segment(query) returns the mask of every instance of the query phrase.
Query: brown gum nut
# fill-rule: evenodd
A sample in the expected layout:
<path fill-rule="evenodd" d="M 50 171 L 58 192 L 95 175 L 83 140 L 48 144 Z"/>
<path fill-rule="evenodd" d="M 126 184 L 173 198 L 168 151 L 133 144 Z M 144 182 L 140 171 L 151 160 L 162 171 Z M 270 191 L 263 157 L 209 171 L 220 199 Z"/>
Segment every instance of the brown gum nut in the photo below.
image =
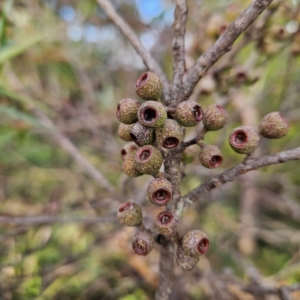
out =
<path fill-rule="evenodd" d="M 155 175 L 157 174 L 162 164 L 163 160 L 163 158 L 161 154 L 158 149 L 153 146 L 149 145 L 147 145 L 138 149 L 138 150 L 135 155 L 135 165 L 137 170 L 142 174 Z"/>
<path fill-rule="evenodd" d="M 169 149 L 173 149 L 175 148 L 182 142 L 184 135 L 183 127 L 175 120 L 171 119 L 167 119 L 162 127 L 157 128 L 156 131 L 156 137 L 158 145 L 164 148 Z"/>
<path fill-rule="evenodd" d="M 153 143 L 155 140 L 155 132 L 154 128 L 147 127 L 143 125 L 138 122 L 136 122 L 133 126 L 130 132 L 131 139 L 140 147 L 146 145 Z"/>
<path fill-rule="evenodd" d="M 206 235 L 206 234 L 199 230 L 193 230 L 189 231 L 183 236 L 182 241 L 182 247 L 186 254 L 192 257 L 198 257 L 202 254 L 203 254 L 208 250 L 209 246 L 209 241 Z"/>
<path fill-rule="evenodd" d="M 133 202 L 127 201 L 129 202 L 122 203 L 119 207 L 117 212 L 117 216 L 120 223 L 123 225 L 131 227 L 139 226 L 142 222 L 143 214 L 142 216 L 142 211 L 139 205 Z"/>
<path fill-rule="evenodd" d="M 171 238 L 169 237 L 175 236 L 180 225 L 180 220 L 177 216 L 170 212 L 166 211 L 160 213 L 157 217 L 155 221 L 155 226 L 158 232 L 166 237 Z"/>
<path fill-rule="evenodd" d="M 248 154 L 258 147 L 259 137 L 258 133 L 257 132 L 254 128 L 247 126 L 241 126 L 233 130 L 229 137 L 229 142 L 232 149 L 236 152 L 240 154 Z"/>
<path fill-rule="evenodd" d="M 288 133 L 289 127 L 287 123 L 282 116 L 281 116 L 279 112 L 271 112 L 263 117 L 260 122 L 259 125 L 259 133 L 263 136 L 267 138 L 274 139 L 278 139 L 283 137 Z"/>
<path fill-rule="evenodd" d="M 167 113 L 165 108 L 160 102 L 152 101 L 147 101 L 142 104 L 139 109 L 137 114 L 139 122 L 145 126 L 155 128 L 162 126 L 164 124 L 167 117 Z"/>
<path fill-rule="evenodd" d="M 125 141 L 132 141 L 132 140 L 130 133 L 131 128 L 132 130 L 133 124 L 128 125 L 121 123 L 119 126 L 118 131 L 117 133 L 120 138 Z"/>
<path fill-rule="evenodd" d="M 204 112 L 203 118 L 203 122 L 204 126 L 207 131 L 213 131 L 218 130 L 224 127 L 227 122 L 228 118 L 228 114 L 225 109 L 218 105 L 211 105 L 207 107 L 207 108 Z"/>
<path fill-rule="evenodd" d="M 142 175 L 142 173 L 137 170 L 136 165 L 135 159 L 135 155 L 137 151 L 133 151 L 127 155 L 126 156 L 123 162 L 122 169 L 125 174 L 130 177 L 137 177 Z"/>
<path fill-rule="evenodd" d="M 150 183 L 147 189 L 147 194 L 149 201 L 153 204 L 157 206 L 165 206 L 172 198 L 173 193 L 173 189 L 171 184 L 167 179 L 163 178 L 154 178 Z"/>
<path fill-rule="evenodd" d="M 134 99 L 128 98 L 124 99 L 123 99 L 118 103 L 116 115 L 118 119 L 121 123 L 129 125 L 134 123 L 138 120 L 137 113 L 140 106 L 140 102 Z"/>
<path fill-rule="evenodd" d="M 150 253 L 154 246 L 154 238 L 152 234 L 150 232 L 146 231 L 140 231 L 135 234 L 132 241 L 132 247 L 136 254 L 144 256 L 148 255 Z"/>
<path fill-rule="evenodd" d="M 159 77 L 154 73 L 150 72 L 146 72 L 141 75 L 137 81 L 135 85 L 136 93 L 142 98 L 146 100 L 158 100 L 161 95 L 163 90 L 163 86 L 161 81 Z"/>
<path fill-rule="evenodd" d="M 219 166 L 223 161 L 223 159 L 221 151 L 217 146 L 211 145 L 207 145 L 202 148 L 200 153 L 199 154 L 199 160 L 200 162 L 204 167 L 212 169 L 215 168 L 219 167 Z"/>
<path fill-rule="evenodd" d="M 175 118 L 179 124 L 185 127 L 191 127 L 196 125 L 201 122 L 201 121 L 203 117 L 203 112 L 201 108 L 196 102 L 188 100 L 181 103 L 177 106 L 175 114 Z"/>

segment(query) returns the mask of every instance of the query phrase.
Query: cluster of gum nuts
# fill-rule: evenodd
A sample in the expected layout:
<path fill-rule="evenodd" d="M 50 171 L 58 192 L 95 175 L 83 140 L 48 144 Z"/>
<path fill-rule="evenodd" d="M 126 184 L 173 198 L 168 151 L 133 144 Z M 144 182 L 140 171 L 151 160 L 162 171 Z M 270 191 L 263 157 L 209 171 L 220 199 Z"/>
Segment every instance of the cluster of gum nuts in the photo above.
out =
<path fill-rule="evenodd" d="M 118 103 L 116 116 L 121 123 L 118 130 L 118 134 L 121 139 L 130 142 L 122 148 L 121 155 L 123 162 L 122 169 L 129 177 L 136 177 L 145 174 L 154 176 L 147 189 L 147 197 L 151 204 L 158 206 L 165 206 L 172 200 L 173 192 L 172 184 L 167 180 L 165 174 L 161 173 L 160 169 L 163 163 L 162 149 L 169 150 L 178 147 L 184 139 L 184 127 L 191 127 L 203 122 L 203 128 L 202 133 L 218 130 L 224 127 L 228 118 L 227 112 L 221 107 L 217 105 L 210 105 L 204 112 L 197 102 L 188 100 L 181 103 L 174 109 L 166 108 L 159 100 L 163 90 L 163 86 L 159 77 L 151 72 L 146 72 L 140 76 L 135 85 L 136 94 L 146 101 L 142 103 L 137 100 L 129 98 L 123 99 Z M 121 224 L 132 227 L 139 227 L 139 231 L 134 236 L 132 242 L 132 248 L 139 255 L 148 255 L 153 248 L 156 240 L 171 240 L 177 244 L 176 261 L 183 270 L 190 270 L 199 261 L 200 255 L 205 253 L 209 247 L 209 241 L 205 233 L 199 230 L 191 230 L 181 237 L 178 233 L 180 219 L 176 214 L 169 211 L 164 211 L 158 214 L 155 221 L 156 236 L 142 224 L 143 215 L 140 206 L 134 202 L 128 201 L 119 206 L 117 214 Z M 288 125 L 278 112 L 272 112 L 265 116 L 260 122 L 258 131 L 248 126 L 240 126 L 232 131 L 229 138 L 230 147 L 236 152 L 242 154 L 250 154 L 258 145 L 260 136 L 277 139 L 287 134 L 288 130 Z M 222 163 L 223 159 L 220 149 L 213 145 L 206 145 L 201 138 L 197 143 L 201 150 L 198 156 L 200 163 L 207 168 L 216 168 Z"/>

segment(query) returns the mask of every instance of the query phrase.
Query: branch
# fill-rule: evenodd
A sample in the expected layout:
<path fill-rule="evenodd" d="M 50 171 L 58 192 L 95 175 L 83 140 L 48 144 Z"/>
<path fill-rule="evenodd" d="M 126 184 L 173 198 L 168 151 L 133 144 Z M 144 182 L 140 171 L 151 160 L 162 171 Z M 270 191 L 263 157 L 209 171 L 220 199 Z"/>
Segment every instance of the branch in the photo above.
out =
<path fill-rule="evenodd" d="M 185 94 L 184 97 L 187 100 L 192 93 L 194 88 L 197 83 L 207 72 L 214 63 L 223 55 L 231 50 L 232 46 L 242 32 L 246 30 L 255 20 L 267 7 L 273 0 L 253 0 L 250 5 L 246 8 L 236 20 L 228 26 L 228 27 L 211 48 L 206 51 L 198 58 L 196 62 L 192 67 L 187 70 L 183 79 L 184 89 Z"/>
<path fill-rule="evenodd" d="M 186 4 L 186 0 L 176 0 L 176 7 L 174 15 L 174 22 L 172 26 L 173 34 L 172 48 L 173 52 L 173 80 L 172 101 L 173 99 L 177 102 L 182 87 L 182 76 L 186 70 L 185 57 L 185 38 L 186 22 L 188 11 L 187 5 Z"/>
<path fill-rule="evenodd" d="M 63 134 L 59 130 L 47 116 L 37 108 L 33 108 L 32 110 L 39 119 L 45 128 L 49 129 L 49 133 L 58 145 L 71 155 L 71 156 L 80 167 L 104 189 L 113 194 L 114 188 L 100 171 L 99 171 L 82 155 L 74 144 Z"/>
<path fill-rule="evenodd" d="M 283 163 L 292 160 L 300 160 L 300 147 L 294 149 L 281 152 L 271 155 L 267 155 L 262 157 L 256 158 L 250 158 L 245 162 L 237 165 L 208 180 L 202 184 L 195 188 L 183 197 L 180 201 L 178 205 L 178 209 L 177 213 L 181 214 L 184 207 L 186 207 L 190 205 L 197 200 L 204 194 L 210 191 L 219 186 L 228 182 L 234 181 L 237 176 L 244 174 L 252 170 L 267 166 L 274 164 Z M 202 199 L 203 204 L 206 201 Z"/>
<path fill-rule="evenodd" d="M 102 217 L 78 216 L 53 216 L 41 215 L 41 216 L 19 217 L 4 216 L 0 216 L 0 224 L 26 225 L 37 225 L 57 223 L 69 223 L 73 222 L 78 223 L 92 224 L 97 223 L 106 223 L 113 222 L 116 220 L 115 216 L 106 217 Z"/>
<path fill-rule="evenodd" d="M 170 98 L 169 93 L 169 83 L 167 77 L 151 55 L 147 50 L 141 43 L 139 39 L 135 33 L 125 20 L 119 15 L 112 5 L 108 0 L 97 0 L 98 3 L 102 8 L 115 25 L 129 41 L 137 53 L 141 58 L 147 68 L 151 71 L 155 73 L 159 76 L 163 83 L 164 89 L 164 94 L 167 101 Z"/>

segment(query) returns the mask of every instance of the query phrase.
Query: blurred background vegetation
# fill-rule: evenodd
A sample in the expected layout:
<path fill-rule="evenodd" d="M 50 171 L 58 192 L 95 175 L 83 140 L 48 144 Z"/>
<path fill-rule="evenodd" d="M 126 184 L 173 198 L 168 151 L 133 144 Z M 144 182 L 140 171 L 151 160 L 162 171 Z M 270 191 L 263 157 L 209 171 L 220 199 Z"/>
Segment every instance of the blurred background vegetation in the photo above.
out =
<path fill-rule="evenodd" d="M 134 200 L 143 206 L 146 224 L 150 227 L 159 210 L 148 205 L 145 195 L 150 176 L 128 179 L 121 171 L 120 149 L 124 143 L 117 136 L 118 123 L 115 114 L 116 105 L 123 98 L 136 97 L 133 86 L 137 78 L 145 69 L 140 59 L 126 40 L 110 21 L 94 0 L 2 0 L 0 6 L 0 258 L 0 299 L 61 299 L 104 299 L 137 300 L 152 299 L 155 291 L 158 269 L 158 252 L 156 248 L 146 259 L 133 255 L 130 242 L 135 229 L 122 227 L 116 222 L 115 211 L 121 201 Z M 197 205 L 188 209 L 182 223 L 182 232 L 198 227 L 209 235 L 211 243 L 210 251 L 190 273 L 177 270 L 177 281 L 187 292 L 184 298 L 177 294 L 177 299 L 216 299 L 242 299 L 233 287 L 237 284 L 246 284 L 254 278 L 273 285 L 298 283 L 300 279 L 300 170 L 298 161 L 272 166 L 243 176 L 235 182 L 216 189 Z M 192 98 L 204 108 L 215 102 L 225 106 L 231 116 L 229 125 L 221 131 L 209 133 L 205 141 L 220 146 L 225 159 L 222 166 L 224 170 L 240 162 L 243 158 L 229 149 L 227 138 L 234 127 L 244 124 L 256 126 L 261 117 L 272 111 L 281 111 L 291 126 L 289 134 L 280 141 L 262 140 L 257 155 L 274 153 L 299 146 L 300 86 L 300 23 L 299 1 L 277 1 L 237 43 L 233 55 L 227 54 L 197 86 Z M 172 79 L 171 36 L 174 7 L 172 1 L 114 0 L 113 4 L 134 29 L 142 41 L 166 72 L 168 77 Z M 199 1 L 188 1 L 189 13 L 186 41 L 188 66 L 215 41 L 222 31 L 247 5 L 249 1 Z M 74 144 L 87 160 L 99 170 L 114 187 L 115 192 L 108 192 L 97 182 L 87 175 L 84 169 L 57 140 L 53 131 L 59 132 Z M 183 194 L 222 170 L 205 170 L 196 159 L 186 168 L 182 188 Z M 195 134 L 195 129 L 188 129 L 187 139 Z M 47 126 L 44 116 L 55 125 Z M 300 299 L 300 294 L 295 292 L 292 299 Z M 225 287 L 232 298 L 225 298 Z M 226 282 L 233 284 L 231 291 Z"/>

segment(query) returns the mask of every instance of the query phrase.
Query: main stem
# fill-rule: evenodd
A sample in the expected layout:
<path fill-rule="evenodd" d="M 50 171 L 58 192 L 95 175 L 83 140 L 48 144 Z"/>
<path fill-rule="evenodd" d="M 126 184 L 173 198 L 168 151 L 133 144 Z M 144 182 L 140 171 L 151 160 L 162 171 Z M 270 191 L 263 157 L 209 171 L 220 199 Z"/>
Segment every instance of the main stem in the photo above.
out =
<path fill-rule="evenodd" d="M 159 281 L 157 290 L 155 296 L 155 300 L 169 300 L 173 290 L 174 276 L 174 262 L 175 250 L 174 245 L 169 241 L 160 247 L 159 277 Z M 165 166 L 165 173 L 168 174 L 168 179 L 171 183 L 174 191 L 172 203 L 166 207 L 166 210 L 174 212 L 177 204 L 181 196 L 180 189 L 180 183 L 181 179 L 180 170 L 181 152 L 177 150 L 169 150 L 166 156 L 164 164 Z"/>

